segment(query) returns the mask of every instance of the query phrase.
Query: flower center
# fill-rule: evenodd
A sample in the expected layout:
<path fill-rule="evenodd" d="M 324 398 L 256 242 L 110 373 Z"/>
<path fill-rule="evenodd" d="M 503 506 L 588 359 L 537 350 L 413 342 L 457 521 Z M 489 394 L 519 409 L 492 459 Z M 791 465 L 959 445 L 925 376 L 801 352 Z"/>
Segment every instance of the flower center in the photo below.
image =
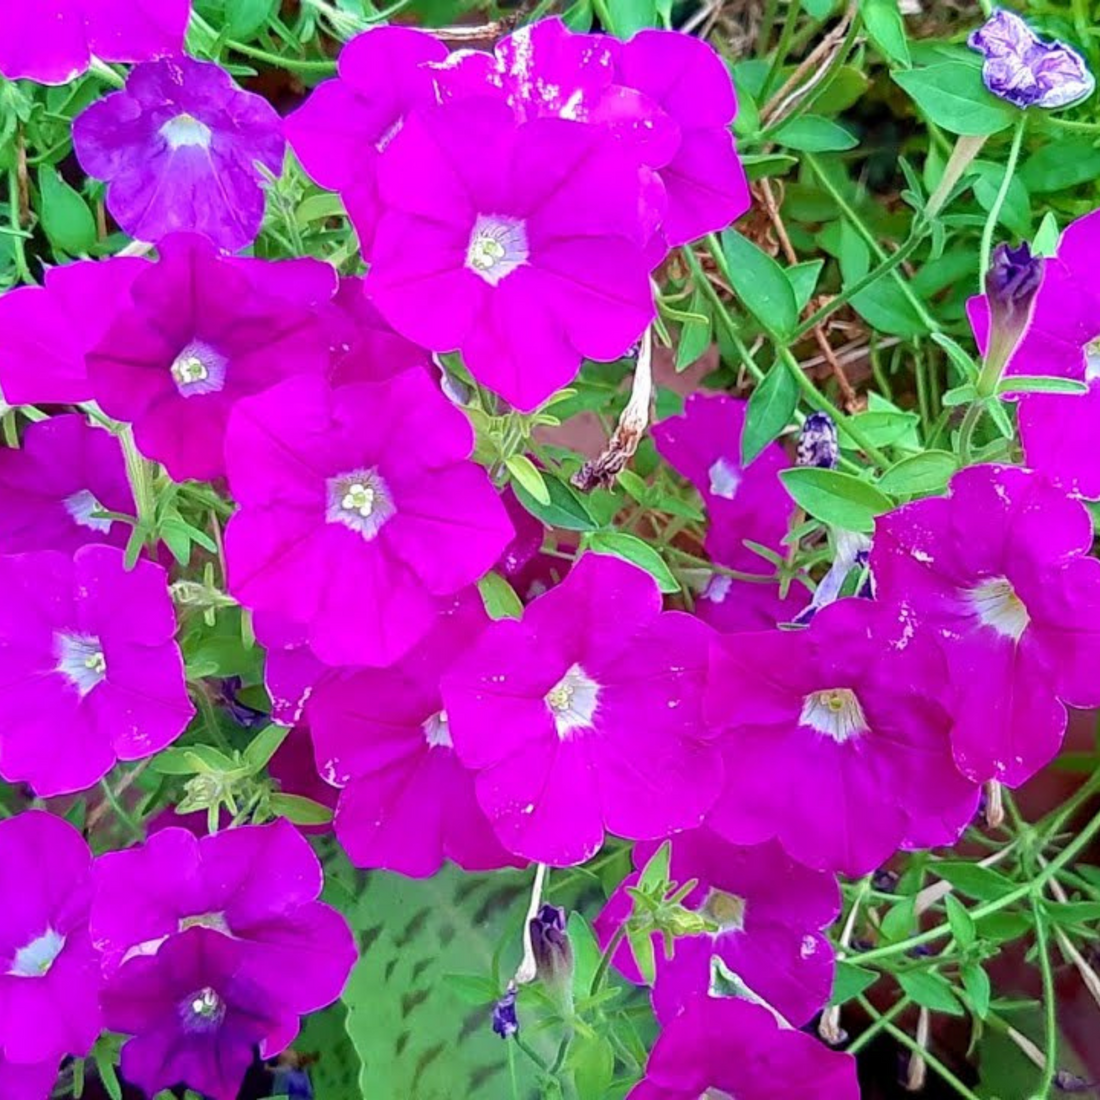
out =
<path fill-rule="evenodd" d="M 227 359 L 208 344 L 199 340 L 192 340 L 178 354 L 170 366 L 170 375 L 182 397 L 194 397 L 218 392 L 224 388 L 226 377 Z"/>
<path fill-rule="evenodd" d="M 177 1007 L 181 1024 L 184 1030 L 191 1033 L 207 1034 L 214 1031 L 220 1026 L 226 1015 L 226 1004 L 220 995 L 211 987 L 207 986 L 193 993 L 181 1001 Z"/>
<path fill-rule="evenodd" d="M 82 489 L 64 499 L 62 503 L 66 511 L 77 525 L 100 533 L 110 531 L 112 520 L 95 516 L 94 512 L 101 512 L 106 510 L 93 494 L 88 489 Z"/>
<path fill-rule="evenodd" d="M 708 472 L 710 492 L 715 496 L 729 500 L 733 500 L 741 480 L 740 470 L 725 458 L 720 458 L 713 463 Z"/>
<path fill-rule="evenodd" d="M 967 595 L 971 607 L 982 623 L 1014 641 L 1018 641 L 1030 623 L 1030 617 L 1024 603 L 1015 592 L 1010 582 L 1004 577 L 989 579 L 970 589 Z"/>
<path fill-rule="evenodd" d="M 453 744 L 449 731 L 449 723 L 446 711 L 442 710 L 428 718 L 422 725 L 427 745 L 431 748 L 439 747 L 452 748 Z"/>
<path fill-rule="evenodd" d="M 1100 378 L 1100 336 L 1085 345 L 1083 349 L 1085 360 L 1085 379 L 1090 382 Z"/>
<path fill-rule="evenodd" d="M 212 136 L 210 128 L 204 123 L 189 113 L 184 112 L 171 118 L 160 127 L 160 134 L 168 143 L 170 149 L 174 150 L 185 147 L 209 148 Z"/>
<path fill-rule="evenodd" d="M 746 912 L 746 902 L 744 898 L 721 890 L 711 889 L 702 907 L 703 914 L 718 924 L 721 932 L 736 931 L 743 931 Z"/>
<path fill-rule="evenodd" d="M 799 722 L 842 744 L 854 736 L 867 733 L 869 729 L 862 707 L 855 693 L 848 688 L 838 688 L 809 693 L 805 696 Z"/>
<path fill-rule="evenodd" d="M 341 524 L 357 532 L 367 541 L 374 539 L 384 524 L 394 515 L 396 510 L 387 486 L 375 467 L 351 471 L 328 479 L 326 517 L 327 522 Z"/>
<path fill-rule="evenodd" d="M 545 695 L 545 702 L 552 715 L 559 738 L 564 740 L 573 730 L 593 728 L 593 718 L 597 708 L 600 686 L 588 676 L 578 664 L 574 664 L 554 687 Z"/>
<path fill-rule="evenodd" d="M 208 912 L 180 918 L 178 930 L 182 932 L 193 927 L 201 927 L 211 929 L 226 935 L 231 934 L 224 912 Z"/>
<path fill-rule="evenodd" d="M 65 946 L 66 938 L 49 927 L 44 933 L 16 952 L 8 972 L 11 976 L 27 978 L 40 978 L 48 974 L 57 958 Z"/>
<path fill-rule="evenodd" d="M 506 277 L 527 262 L 529 254 L 525 222 L 521 219 L 495 215 L 478 215 L 469 240 L 465 266 L 489 284 L 495 287 Z"/>
<path fill-rule="evenodd" d="M 54 637 L 54 647 L 58 662 L 56 669 L 74 685 L 81 697 L 85 696 L 106 677 L 106 660 L 99 638 L 91 635 L 57 633 Z"/>

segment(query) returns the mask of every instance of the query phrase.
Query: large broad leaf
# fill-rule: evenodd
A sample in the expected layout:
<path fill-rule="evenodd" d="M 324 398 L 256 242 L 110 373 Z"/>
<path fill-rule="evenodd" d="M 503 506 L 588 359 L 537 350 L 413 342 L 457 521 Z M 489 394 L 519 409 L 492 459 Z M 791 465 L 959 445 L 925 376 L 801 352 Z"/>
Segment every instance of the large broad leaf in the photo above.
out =
<path fill-rule="evenodd" d="M 931 121 L 952 133 L 979 136 L 992 134 L 1011 125 L 1018 116 L 1017 110 L 991 94 L 983 84 L 980 68 L 966 63 L 949 61 L 924 68 L 897 71 L 892 74 L 895 81 L 905 89 Z"/>
<path fill-rule="evenodd" d="M 360 1069 L 359 1060 L 346 1029 L 347 1014 L 343 1005 L 338 1003 L 321 1012 L 306 1017 L 300 1037 L 294 1041 L 294 1049 L 308 1059 L 310 1078 L 316 1100 L 350 1100 L 358 1096 Z"/>

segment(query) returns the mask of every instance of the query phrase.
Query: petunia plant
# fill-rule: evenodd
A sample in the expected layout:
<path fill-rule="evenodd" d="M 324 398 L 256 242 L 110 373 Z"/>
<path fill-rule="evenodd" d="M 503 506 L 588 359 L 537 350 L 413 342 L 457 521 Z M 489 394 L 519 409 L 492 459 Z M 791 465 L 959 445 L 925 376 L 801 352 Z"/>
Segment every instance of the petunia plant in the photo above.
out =
<path fill-rule="evenodd" d="M 1041 1100 L 1095 1089 L 1100 998 L 1100 755 L 1100 330 L 1097 41 L 1087 4 L 1052 0 L 1016 9 L 882 0 L 774 0 L 749 4 L 607 0 L 501 6 L 488 0 L 260 0 L 0 0 L 0 1100 L 853 1100 L 907 1093 L 989 1100 Z"/>

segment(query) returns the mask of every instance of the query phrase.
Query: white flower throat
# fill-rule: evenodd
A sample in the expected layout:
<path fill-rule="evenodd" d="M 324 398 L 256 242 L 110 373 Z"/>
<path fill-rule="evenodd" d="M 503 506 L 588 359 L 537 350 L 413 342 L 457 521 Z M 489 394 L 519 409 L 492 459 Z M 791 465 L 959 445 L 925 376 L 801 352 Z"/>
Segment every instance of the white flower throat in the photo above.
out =
<path fill-rule="evenodd" d="M 800 719 L 800 723 L 813 729 L 840 744 L 870 731 L 858 696 L 851 690 L 843 687 L 812 692 L 804 697 Z"/>
<path fill-rule="evenodd" d="M 601 687 L 586 674 L 579 664 L 573 664 L 558 683 L 551 688 L 544 698 L 555 724 L 559 738 L 563 740 L 575 730 L 593 728 Z"/>
<path fill-rule="evenodd" d="M 91 635 L 63 632 L 54 634 L 54 654 L 57 661 L 56 671 L 69 681 L 82 698 L 106 678 L 107 664 L 103 648 L 99 638 Z"/>
<path fill-rule="evenodd" d="M 394 515 L 396 510 L 388 487 L 376 468 L 362 468 L 327 479 L 326 521 L 346 526 L 360 535 L 367 541 L 373 540 L 387 521 Z"/>
<path fill-rule="evenodd" d="M 967 591 L 966 596 L 971 609 L 982 623 L 1003 636 L 1017 642 L 1030 624 L 1028 610 L 1006 577 L 996 577 L 982 582 Z"/>
<path fill-rule="evenodd" d="M 505 278 L 527 262 L 529 254 L 526 225 L 523 219 L 499 215 L 478 215 L 469 238 L 465 264 L 466 268 L 492 286 L 497 286 Z"/>
<path fill-rule="evenodd" d="M 206 124 L 189 113 L 183 112 L 170 119 L 161 126 L 159 133 L 165 140 L 171 150 L 189 147 L 208 149 L 211 143 L 212 131 Z"/>
<path fill-rule="evenodd" d="M 169 373 L 180 395 L 189 398 L 219 392 L 225 387 L 228 360 L 207 342 L 196 339 L 191 341 L 181 349 L 169 367 Z"/>

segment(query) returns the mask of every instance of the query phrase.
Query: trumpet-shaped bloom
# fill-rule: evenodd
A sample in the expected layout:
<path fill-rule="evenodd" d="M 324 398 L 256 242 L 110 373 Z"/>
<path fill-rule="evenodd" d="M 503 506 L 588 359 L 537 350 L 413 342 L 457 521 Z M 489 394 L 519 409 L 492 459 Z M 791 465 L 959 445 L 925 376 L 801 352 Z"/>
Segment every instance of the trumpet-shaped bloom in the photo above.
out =
<path fill-rule="evenodd" d="M 953 744 L 959 769 L 975 780 L 997 779 L 1016 787 L 1057 754 L 1067 725 L 1066 705 L 1092 708 L 1100 702 L 1100 563 L 1089 555 L 1094 534 L 1086 507 L 1036 474 L 1016 468 L 984 465 L 965 469 L 952 478 L 950 495 L 910 504 L 879 519 L 871 559 L 879 599 L 900 611 L 918 629 L 934 629 L 946 645 L 951 682 L 955 686 Z"/>
<path fill-rule="evenodd" d="M 27 1091 L 36 1079 L 45 1078 L 52 1085 L 60 1058 L 67 1054 L 82 1058 L 90 1051 L 101 1028 L 99 1006 L 100 970 L 88 933 L 92 855 L 82 836 L 64 820 L 39 811 L 29 811 L 0 822 L 0 888 L 6 903 L 0 921 L 0 1087 L 5 1081 L 5 1061 L 11 1074 L 23 1076 Z M 47 1093 L 40 1091 L 34 1100 L 43 1100 Z"/>
<path fill-rule="evenodd" d="M 230 588 L 246 606 L 308 627 L 307 641 L 325 663 L 387 665 L 401 657 L 428 631 L 440 608 L 440 598 L 451 596 L 490 569 L 514 533 L 504 508 L 483 469 L 468 460 L 474 436 L 466 417 L 445 398 L 425 371 L 414 369 L 377 384 L 360 383 L 331 389 L 322 378 L 300 376 L 237 404 L 230 421 L 226 448 L 231 489 L 240 507 L 226 529 Z"/>
<path fill-rule="evenodd" d="M 959 821 L 959 832 L 977 803 L 978 788 L 958 774 L 951 755 L 951 716 L 938 699 L 944 692 L 948 671 L 940 649 L 915 629 L 910 615 L 885 611 L 872 600 L 846 599 L 819 610 L 808 629 L 733 634 L 718 639 L 712 648 L 706 700 L 709 720 L 726 731 L 721 743 L 726 756 L 726 787 L 706 823 L 733 843 L 752 844 L 776 838 L 793 858 L 811 867 L 859 875 L 875 869 L 898 848 L 945 818 Z"/>
<path fill-rule="evenodd" d="M 602 845 L 605 831 L 633 839 L 661 837 L 699 823 L 713 801 L 722 779 L 718 752 L 699 740 L 701 687 L 709 632 L 697 619 L 678 612 L 662 613 L 659 588 L 650 575 L 616 557 L 584 555 L 563 582 L 528 605 L 521 620 L 494 621 L 443 680 L 443 703 L 458 759 L 477 772 L 477 797 L 506 848 L 529 859 L 565 866 L 587 860 Z"/>
<path fill-rule="evenodd" d="M 88 544 L 71 558 L 53 550 L 0 557 L 0 662 L 0 774 L 10 782 L 27 782 L 42 797 L 82 790 L 99 780 L 118 760 L 138 760 L 161 750 L 182 733 L 194 712 L 186 690 L 181 653 L 174 640 L 176 620 L 163 568 L 143 560 L 127 572 L 121 548 Z"/>
<path fill-rule="evenodd" d="M 683 1012 L 664 1027 L 650 1055 L 644 1079 L 627 1094 L 627 1100 L 722 1100 L 726 1097 L 747 1100 L 860 1100 L 855 1059 L 850 1055 L 829 1050 L 814 1037 L 781 1025 L 767 1008 L 742 999 L 702 996 L 692 999 Z"/>
<path fill-rule="evenodd" d="M 66 84 L 88 68 L 93 56 L 107 62 L 140 62 L 181 51 L 190 13 L 190 0 L 38 0 L 30 5 L 19 0 L 0 0 L 0 24 L 5 28 L 0 43 L 0 73 L 10 80 L 29 79 L 45 84 Z"/>
<path fill-rule="evenodd" d="M 460 351 L 473 376 L 522 411 L 530 411 L 574 377 L 583 358 L 614 360 L 627 352 L 654 316 L 647 264 L 643 254 L 638 172 L 626 154 L 594 130 L 558 119 L 539 119 L 519 126 L 503 103 L 477 98 L 410 113 L 378 164 L 381 211 L 366 285 L 380 311 L 401 334 L 436 352 Z"/>
<path fill-rule="evenodd" d="M 160 243 L 160 260 L 146 265 L 131 285 L 131 301 L 88 357 L 88 375 L 97 401 L 107 414 L 134 424 L 135 441 L 143 454 L 162 463 L 175 480 L 215 478 L 225 473 L 224 437 L 229 414 L 239 398 L 260 391 L 295 373 L 324 374 L 329 364 L 329 338 L 315 316 L 315 307 L 328 303 L 337 286 L 331 267 L 310 259 L 271 261 L 225 256 L 204 236 L 178 233 Z"/>
<path fill-rule="evenodd" d="M 182 56 L 140 64 L 131 71 L 124 89 L 95 102 L 73 121 L 74 150 L 84 172 L 107 183 L 107 208 L 123 230 L 136 239 L 155 242 L 173 231 L 201 232 L 220 247 L 233 252 L 249 244 L 259 232 L 266 200 L 259 166 L 277 177 L 282 167 L 285 144 L 280 117 L 263 97 L 242 91 L 221 66 Z"/>
<path fill-rule="evenodd" d="M 102 516 L 103 511 L 134 515 L 134 504 L 118 439 L 107 431 L 91 426 L 80 415 L 61 415 L 27 426 L 21 449 L 0 449 L 0 495 L 5 503 L 0 511 L 0 549 L 9 553 L 48 548 L 71 552 L 88 543 L 126 544 L 131 529 L 128 525 Z"/>
<path fill-rule="evenodd" d="M 472 644 L 489 623 L 477 590 L 467 590 L 442 612 L 432 632 L 398 664 L 388 669 L 354 669 L 333 671 L 321 679 L 308 701 L 308 717 L 319 768 L 328 780 L 342 788 L 334 824 L 339 840 L 355 864 L 383 868 L 418 877 L 433 875 L 448 858 L 468 870 L 488 870 L 516 863 L 496 838 L 474 795 L 474 776 L 457 760 L 451 740 L 448 717 L 440 695 L 440 677 L 464 649 Z"/>
<path fill-rule="evenodd" d="M 660 935 L 653 936 L 657 973 L 652 999 L 659 1019 L 666 1023 L 677 1015 L 695 995 L 708 993 L 711 981 L 711 958 L 717 955 L 734 975 L 796 1027 L 806 1022 L 827 1002 L 833 985 L 834 953 L 822 930 L 834 922 L 840 910 L 840 896 L 833 876 L 796 864 L 775 841 L 748 847 L 732 845 L 705 828 L 679 834 L 671 841 L 670 878 L 678 884 L 697 879 L 697 886 L 682 902 L 717 925 L 717 931 L 676 938 L 673 957 L 666 959 Z M 606 946 L 618 926 L 629 916 L 632 902 L 625 888 L 636 885 L 637 873 L 624 880 L 594 925 L 602 945 Z M 632 981 L 642 980 L 627 943 L 616 952 L 615 965 Z M 636 867 L 642 868 L 658 848 L 655 842 L 637 844 L 633 854 Z"/>

